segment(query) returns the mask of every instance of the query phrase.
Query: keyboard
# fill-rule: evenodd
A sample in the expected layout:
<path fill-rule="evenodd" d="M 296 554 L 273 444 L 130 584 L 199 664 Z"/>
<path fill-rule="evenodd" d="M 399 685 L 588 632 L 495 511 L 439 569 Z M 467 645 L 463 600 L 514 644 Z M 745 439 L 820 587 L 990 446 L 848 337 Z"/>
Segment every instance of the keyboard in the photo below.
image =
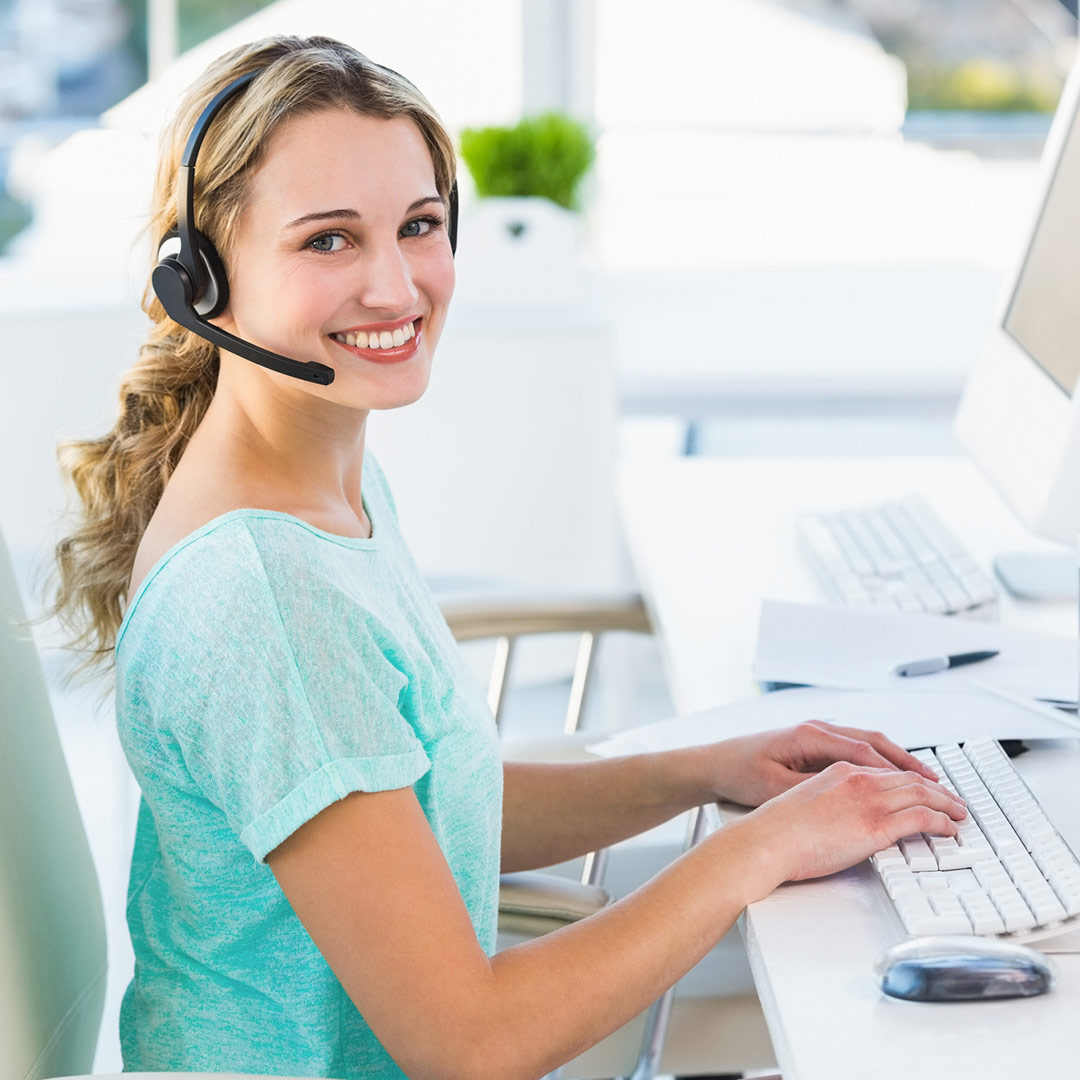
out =
<path fill-rule="evenodd" d="M 1005 937 L 1021 941 L 1036 941 L 1080 928 L 1080 861 L 1055 828 L 998 743 L 987 737 L 964 743 L 940 745 L 932 750 L 914 751 L 914 755 L 937 772 L 943 785 L 964 800 L 969 812 L 955 838 L 922 834 L 906 837 L 870 859 L 888 895 L 908 935 L 969 934 Z"/>
<path fill-rule="evenodd" d="M 830 598 L 842 605 L 989 618 L 997 617 L 998 589 L 921 497 L 910 496 L 874 506 L 800 515 L 796 522 L 798 545 Z"/>

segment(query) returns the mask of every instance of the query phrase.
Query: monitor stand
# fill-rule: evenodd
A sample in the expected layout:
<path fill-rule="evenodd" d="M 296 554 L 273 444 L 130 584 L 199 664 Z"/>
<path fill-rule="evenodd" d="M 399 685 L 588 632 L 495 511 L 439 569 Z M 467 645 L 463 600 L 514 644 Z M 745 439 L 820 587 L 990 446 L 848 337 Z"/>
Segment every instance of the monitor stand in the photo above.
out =
<path fill-rule="evenodd" d="M 1056 552 L 1021 552 L 1005 552 L 994 559 L 993 568 L 997 577 L 1009 592 L 1018 599 L 1047 601 L 1056 600 L 1076 600 L 1080 594 L 1080 562 L 1077 555 L 1068 551 Z"/>

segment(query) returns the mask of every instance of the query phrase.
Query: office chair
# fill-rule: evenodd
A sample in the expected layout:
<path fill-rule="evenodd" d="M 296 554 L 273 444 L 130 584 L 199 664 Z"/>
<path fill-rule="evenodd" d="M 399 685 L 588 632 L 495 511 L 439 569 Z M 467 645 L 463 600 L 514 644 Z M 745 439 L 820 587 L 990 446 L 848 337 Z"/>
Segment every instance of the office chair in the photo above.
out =
<path fill-rule="evenodd" d="M 749 987 L 716 986 L 717 981 L 703 963 L 683 983 L 668 990 L 650 1009 L 547 1079 L 625 1077 L 629 1080 L 654 1080 L 663 1061 L 666 1070 L 688 1075 L 741 1073 L 744 1068 L 770 1066 L 775 1060 L 756 993 Z M 496 644 L 489 682 L 488 701 L 498 724 L 503 720 L 512 659 L 519 639 L 541 634 L 579 634 L 580 640 L 562 736 L 540 742 L 510 745 L 503 751 L 506 760 L 559 761 L 588 760 L 587 745 L 597 737 L 580 729 L 590 694 L 601 635 L 615 631 L 652 634 L 652 624 L 638 594 L 503 594 L 486 592 L 469 599 L 444 600 L 440 606 L 452 632 L 459 643 L 493 639 Z M 610 851 L 600 851 L 585 857 L 580 881 L 534 871 L 502 876 L 500 894 L 499 947 L 517 943 L 598 911 L 613 898 L 601 887 L 608 874 Z M 697 841 L 703 821 L 696 810 L 691 816 L 687 845 Z M 648 867 L 647 877 L 663 868 L 662 864 Z"/>

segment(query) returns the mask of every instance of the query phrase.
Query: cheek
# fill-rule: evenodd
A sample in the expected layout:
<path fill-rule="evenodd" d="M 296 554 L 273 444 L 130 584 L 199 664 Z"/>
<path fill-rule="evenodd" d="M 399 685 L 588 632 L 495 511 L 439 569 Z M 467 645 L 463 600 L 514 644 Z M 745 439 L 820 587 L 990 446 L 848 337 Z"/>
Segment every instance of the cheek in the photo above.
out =
<path fill-rule="evenodd" d="M 456 272 L 454 260 L 448 245 L 445 257 L 437 260 L 431 268 L 431 286 L 433 301 L 437 303 L 448 303 L 453 294 L 456 278 Z"/>

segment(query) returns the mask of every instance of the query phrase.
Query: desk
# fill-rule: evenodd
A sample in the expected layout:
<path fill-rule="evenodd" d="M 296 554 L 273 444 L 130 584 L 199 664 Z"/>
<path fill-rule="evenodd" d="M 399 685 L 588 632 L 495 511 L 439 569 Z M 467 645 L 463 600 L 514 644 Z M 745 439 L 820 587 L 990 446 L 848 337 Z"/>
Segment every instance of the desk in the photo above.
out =
<path fill-rule="evenodd" d="M 673 700 L 681 712 L 695 711 L 756 692 L 750 670 L 761 598 L 817 601 L 821 596 L 793 547 L 793 511 L 851 505 L 919 491 L 983 564 L 1006 548 L 1042 546 L 1028 537 L 975 469 L 963 459 L 916 459 L 685 459 L 657 465 L 626 467 L 620 478 L 620 497 L 630 548 L 660 639 Z M 999 1077 L 1075 1075 L 1080 1057 L 1080 955 L 1057 956 L 1063 980 L 1055 993 L 1030 1001 L 940 1007 L 892 1001 L 879 994 L 870 971 L 875 956 L 905 936 L 869 867 L 865 864 L 825 880 L 786 885 L 746 911 L 739 923 L 784 1080 L 893 1080 L 907 1077 L 994 1080 Z M 1080 773 L 1080 746 L 1069 741 L 1041 748 L 1017 760 L 1017 766 L 1076 849 L 1080 850 L 1080 810 L 1073 790 Z M 1008 624 L 1074 635 L 1077 615 L 1074 604 L 1017 604 L 1003 597 L 1001 616 Z"/>

